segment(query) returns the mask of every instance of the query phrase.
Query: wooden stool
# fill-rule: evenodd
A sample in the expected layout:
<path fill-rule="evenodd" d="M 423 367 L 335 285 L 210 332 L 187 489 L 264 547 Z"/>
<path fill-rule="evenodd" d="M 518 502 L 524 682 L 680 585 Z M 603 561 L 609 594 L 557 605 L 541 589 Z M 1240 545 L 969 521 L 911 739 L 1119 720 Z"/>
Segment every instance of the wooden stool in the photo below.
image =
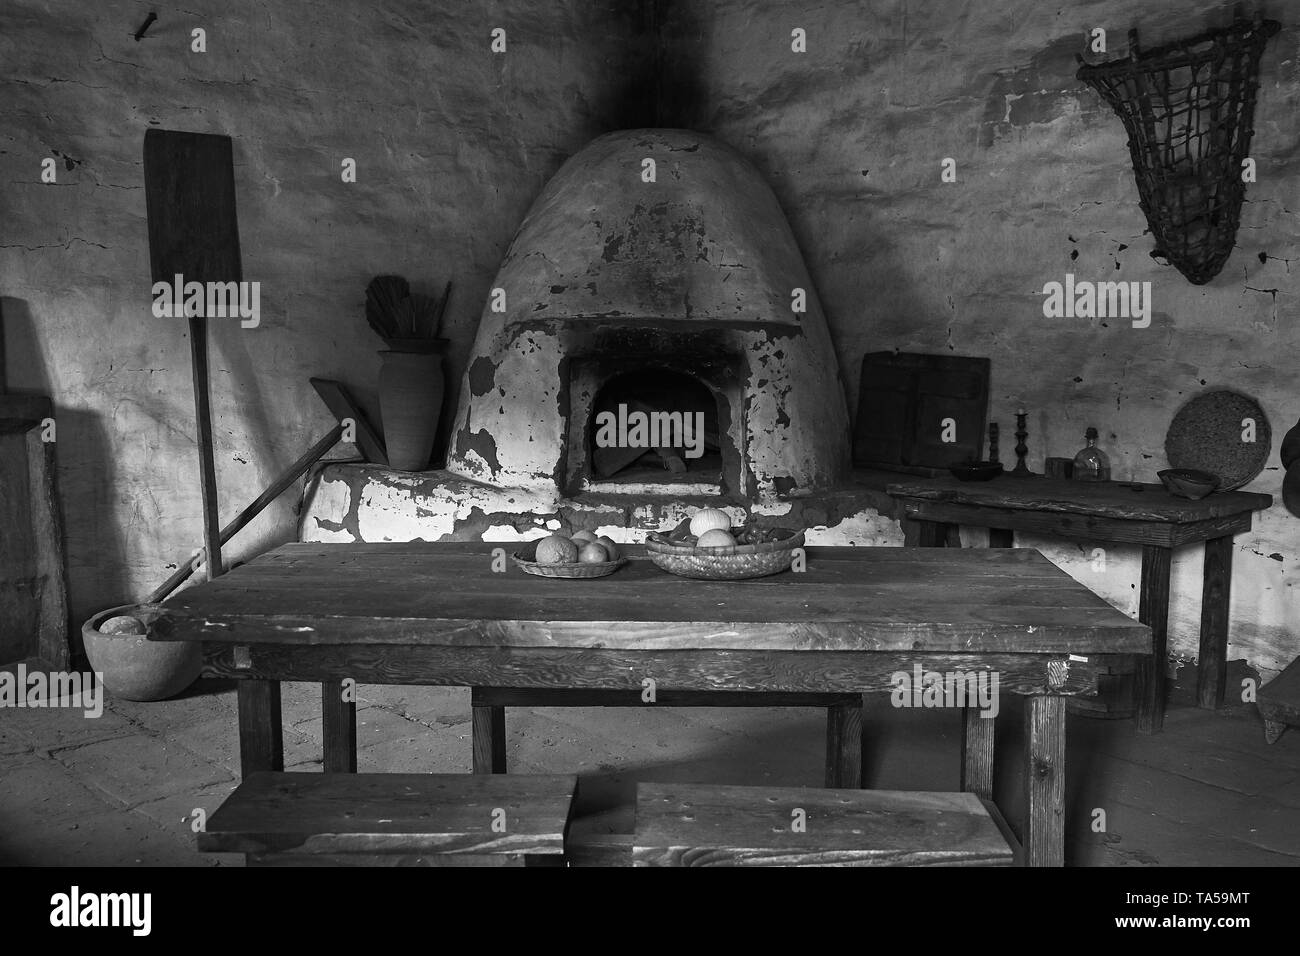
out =
<path fill-rule="evenodd" d="M 196 839 L 202 852 L 243 852 L 249 865 L 294 866 L 350 865 L 381 866 L 487 866 L 560 865 L 576 782 L 574 775 L 477 776 L 460 774 L 375 774 L 258 772 L 250 774 L 211 817 Z"/>
<path fill-rule="evenodd" d="M 1265 721 L 1265 737 L 1267 743 L 1272 744 L 1277 740 L 1288 726 L 1300 726 L 1300 658 L 1297 658 L 1276 678 L 1258 691 L 1257 706 Z"/>
<path fill-rule="evenodd" d="M 644 783 L 638 784 L 633 866 L 944 866 L 1013 865 L 1015 852 L 981 800 L 974 793 L 949 793 L 781 788 Z"/>
<path fill-rule="evenodd" d="M 597 706 L 640 707 L 810 707 L 827 708 L 825 786 L 851 788 L 863 787 L 862 698 L 860 694 L 765 692 L 688 691 L 659 690 L 654 704 L 642 702 L 640 691 L 622 690 L 474 687 L 471 694 L 472 714 L 473 770 L 475 774 L 506 773 L 506 741 L 505 710 L 506 706 L 559 707 Z"/>

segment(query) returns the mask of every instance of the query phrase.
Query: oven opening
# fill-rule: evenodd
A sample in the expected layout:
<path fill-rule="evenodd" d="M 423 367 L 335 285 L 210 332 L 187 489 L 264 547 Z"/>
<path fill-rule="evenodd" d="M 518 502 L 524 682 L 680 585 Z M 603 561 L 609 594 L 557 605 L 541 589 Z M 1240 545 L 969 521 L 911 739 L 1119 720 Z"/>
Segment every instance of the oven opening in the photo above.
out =
<path fill-rule="evenodd" d="M 720 445 L 718 400 L 703 381 L 681 372 L 650 367 L 615 375 L 601 388 L 592 404 L 586 435 L 586 458 L 588 465 L 584 486 L 594 491 L 637 491 L 654 493 L 662 487 L 699 494 L 721 493 L 723 462 Z"/>

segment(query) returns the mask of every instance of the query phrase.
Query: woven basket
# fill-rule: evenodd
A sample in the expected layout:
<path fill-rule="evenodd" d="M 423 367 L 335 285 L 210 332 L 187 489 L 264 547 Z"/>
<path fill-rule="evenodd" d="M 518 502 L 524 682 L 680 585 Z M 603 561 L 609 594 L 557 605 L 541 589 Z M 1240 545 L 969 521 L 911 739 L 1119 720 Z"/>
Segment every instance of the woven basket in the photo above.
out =
<path fill-rule="evenodd" d="M 524 549 L 512 555 L 512 560 L 520 569 L 529 574 L 543 577 L 577 579 L 586 579 L 602 577 L 611 574 L 628 561 L 627 557 L 621 557 L 616 560 L 597 563 L 569 562 L 543 564 L 535 561 L 536 543 L 531 541 Z"/>
<path fill-rule="evenodd" d="M 784 538 L 761 544 L 703 548 L 690 545 L 669 543 L 663 540 L 647 540 L 646 549 L 652 561 L 663 570 L 684 577 L 711 580 L 735 580 L 767 576 L 788 570 L 792 563 L 794 549 L 803 546 L 805 538 L 803 533 L 783 530 Z"/>
<path fill-rule="evenodd" d="M 1129 33 L 1130 57 L 1080 67 L 1076 77 L 1092 86 L 1116 112 L 1125 126 L 1142 210 L 1157 244 L 1152 254 L 1166 257 L 1193 284 L 1206 283 L 1221 271 L 1235 244 L 1245 192 L 1241 162 L 1250 155 L 1260 58 L 1268 39 L 1281 29 L 1277 20 L 1240 20 L 1228 27 L 1147 51 L 1139 48 L 1135 29 Z"/>

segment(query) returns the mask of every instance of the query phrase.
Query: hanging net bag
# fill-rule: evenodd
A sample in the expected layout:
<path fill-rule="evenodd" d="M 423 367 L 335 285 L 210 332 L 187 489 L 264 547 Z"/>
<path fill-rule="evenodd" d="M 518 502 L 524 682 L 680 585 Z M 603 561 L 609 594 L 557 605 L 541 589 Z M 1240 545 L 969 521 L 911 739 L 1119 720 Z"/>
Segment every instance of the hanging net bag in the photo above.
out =
<path fill-rule="evenodd" d="M 1125 127 L 1142 209 L 1157 244 L 1153 254 L 1168 259 L 1192 284 L 1204 284 L 1220 272 L 1234 246 L 1245 189 L 1242 161 L 1247 157 L 1252 136 L 1260 57 L 1267 40 L 1281 28 L 1276 21 L 1242 21 L 1228 28 L 1147 51 L 1138 49 L 1136 30 L 1129 33 L 1130 57 L 1081 67 L 1076 77 L 1094 88 L 1119 116 Z"/>

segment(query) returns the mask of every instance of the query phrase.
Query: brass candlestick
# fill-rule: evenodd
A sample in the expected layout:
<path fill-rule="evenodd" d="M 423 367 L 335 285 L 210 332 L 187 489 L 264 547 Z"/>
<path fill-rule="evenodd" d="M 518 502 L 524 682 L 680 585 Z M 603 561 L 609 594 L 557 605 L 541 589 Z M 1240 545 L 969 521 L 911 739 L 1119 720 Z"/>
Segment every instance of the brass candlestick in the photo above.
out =
<path fill-rule="evenodd" d="M 999 425 L 995 422 L 989 424 L 988 428 L 989 438 L 989 461 L 992 463 L 998 463 L 999 459 Z"/>

